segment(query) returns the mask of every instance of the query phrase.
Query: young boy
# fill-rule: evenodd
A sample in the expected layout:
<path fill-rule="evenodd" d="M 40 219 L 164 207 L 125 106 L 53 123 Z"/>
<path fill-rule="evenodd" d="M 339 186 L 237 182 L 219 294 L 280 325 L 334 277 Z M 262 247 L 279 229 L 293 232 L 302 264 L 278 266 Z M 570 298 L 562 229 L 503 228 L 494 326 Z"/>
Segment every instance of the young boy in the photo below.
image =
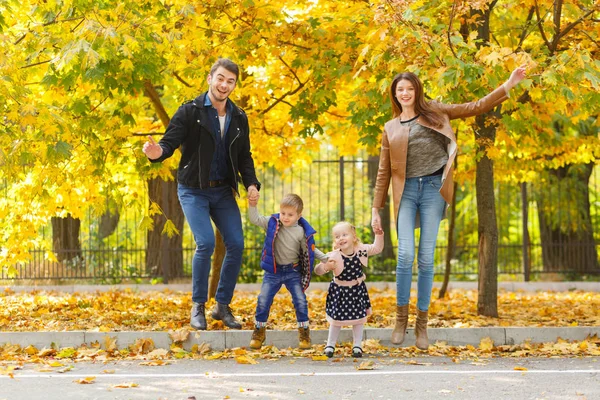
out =
<path fill-rule="evenodd" d="M 314 236 L 316 232 L 302 216 L 303 202 L 299 196 L 294 194 L 288 194 L 280 201 L 280 214 L 274 214 L 269 217 L 260 215 L 256 206 L 259 200 L 249 201 L 249 218 L 250 222 L 265 229 L 266 236 L 261 257 L 261 266 L 265 272 L 256 308 L 256 323 L 250 344 L 251 349 L 260 349 L 266 338 L 266 326 L 273 299 L 283 284 L 291 294 L 297 318 L 300 349 L 309 349 L 311 345 L 308 314 L 308 306 L 305 291 L 309 284 L 314 265 L 314 256 L 323 262 L 327 262 L 327 257 L 322 252 L 315 248 Z"/>

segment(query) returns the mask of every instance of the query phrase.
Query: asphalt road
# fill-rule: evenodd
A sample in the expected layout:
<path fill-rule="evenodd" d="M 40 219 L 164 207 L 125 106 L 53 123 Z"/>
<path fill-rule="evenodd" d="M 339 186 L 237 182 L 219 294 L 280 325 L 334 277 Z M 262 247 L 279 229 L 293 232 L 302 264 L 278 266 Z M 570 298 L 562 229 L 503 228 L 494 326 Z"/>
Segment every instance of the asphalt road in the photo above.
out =
<path fill-rule="evenodd" d="M 260 360 L 256 365 L 240 364 L 233 360 L 177 360 L 161 366 L 144 366 L 135 360 L 106 363 L 81 362 L 72 364 L 74 368 L 65 373 L 39 372 L 40 365 L 28 364 L 13 372 L 14 376 L 0 375 L 0 400 L 47 399 L 170 399 L 251 399 L 383 399 L 534 399 L 574 399 L 583 400 L 600 399 L 600 363 L 598 358 L 504 358 L 454 361 L 448 358 L 428 356 L 411 359 L 370 356 L 356 361 L 350 358 L 335 358 L 325 361 L 287 357 L 276 360 Z M 80 384 L 73 381 L 88 377 L 95 377 L 92 384 Z M 119 388 L 114 385 L 137 383 L 137 387 Z M 1 370 L 11 364 L 2 363 Z M 115 371 L 108 375 L 104 370 Z"/>

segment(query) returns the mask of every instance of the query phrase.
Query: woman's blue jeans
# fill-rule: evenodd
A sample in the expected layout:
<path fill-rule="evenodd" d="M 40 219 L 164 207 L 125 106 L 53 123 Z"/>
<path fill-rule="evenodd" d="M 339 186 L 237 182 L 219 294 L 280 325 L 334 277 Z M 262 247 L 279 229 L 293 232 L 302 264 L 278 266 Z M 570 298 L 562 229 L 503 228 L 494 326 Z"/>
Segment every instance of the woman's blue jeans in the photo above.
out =
<path fill-rule="evenodd" d="M 264 272 L 263 280 L 260 293 L 257 300 L 256 313 L 255 317 L 257 322 L 268 322 L 268 318 L 274 298 L 284 284 L 291 295 L 296 314 L 297 322 L 306 322 L 309 320 L 308 315 L 308 305 L 301 281 L 301 274 L 298 269 L 299 267 L 294 268 L 293 264 L 277 265 L 276 273 Z"/>
<path fill-rule="evenodd" d="M 187 221 L 194 236 L 196 247 L 192 262 L 192 301 L 198 303 L 206 303 L 208 296 L 208 280 L 211 267 L 211 259 L 215 246 L 215 237 L 212 225 L 211 219 L 221 234 L 226 248 L 226 252 L 223 262 L 216 294 L 216 301 L 222 304 L 230 304 L 236 284 L 241 265 L 244 246 L 244 239 L 240 211 L 233 194 L 232 188 L 228 185 L 204 189 L 188 187 L 179 183 L 178 188 L 178 197 Z"/>
<path fill-rule="evenodd" d="M 439 227 L 446 203 L 439 192 L 441 185 L 441 175 L 435 176 L 416 177 L 406 179 L 405 185 L 399 208 L 397 221 L 398 241 L 398 258 L 396 270 L 397 298 L 397 305 L 402 306 L 409 303 L 412 275 L 412 270 L 415 254 L 415 229 L 417 212 L 419 215 L 421 228 L 418 252 L 417 308 L 422 311 L 428 311 L 433 283 L 434 267 L 434 254 Z"/>

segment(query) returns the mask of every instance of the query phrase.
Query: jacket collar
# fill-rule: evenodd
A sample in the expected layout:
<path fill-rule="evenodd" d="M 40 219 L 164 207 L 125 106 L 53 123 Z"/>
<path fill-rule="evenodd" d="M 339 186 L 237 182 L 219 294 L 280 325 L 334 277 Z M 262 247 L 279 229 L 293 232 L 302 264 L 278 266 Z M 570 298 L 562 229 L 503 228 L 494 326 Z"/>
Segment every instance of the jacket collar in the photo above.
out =
<path fill-rule="evenodd" d="M 205 92 L 196 97 L 192 102 L 192 104 L 196 107 L 200 109 L 203 109 L 206 105 L 206 101 L 208 96 L 207 93 L 209 92 Z M 232 116 L 241 115 L 243 112 L 235 103 L 228 98 L 227 101 L 227 108 L 228 110 L 232 110 Z M 208 101 L 210 102 L 209 98 Z"/>

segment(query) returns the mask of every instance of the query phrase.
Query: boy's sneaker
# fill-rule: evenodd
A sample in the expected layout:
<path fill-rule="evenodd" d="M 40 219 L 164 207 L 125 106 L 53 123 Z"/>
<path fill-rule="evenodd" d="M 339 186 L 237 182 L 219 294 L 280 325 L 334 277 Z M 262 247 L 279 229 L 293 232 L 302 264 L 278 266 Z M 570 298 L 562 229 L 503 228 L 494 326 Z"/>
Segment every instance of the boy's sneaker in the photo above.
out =
<path fill-rule="evenodd" d="M 329 358 L 333 357 L 335 350 L 336 349 L 332 346 L 326 346 L 324 350 L 324 354 Z"/>
<path fill-rule="evenodd" d="M 298 330 L 299 336 L 299 348 L 302 349 L 310 349 L 311 347 L 310 331 L 309 327 L 304 328 L 299 326 Z"/>
<path fill-rule="evenodd" d="M 265 341 L 266 337 L 266 327 L 258 327 L 254 329 L 250 343 L 250 348 L 255 349 L 260 349 Z"/>

